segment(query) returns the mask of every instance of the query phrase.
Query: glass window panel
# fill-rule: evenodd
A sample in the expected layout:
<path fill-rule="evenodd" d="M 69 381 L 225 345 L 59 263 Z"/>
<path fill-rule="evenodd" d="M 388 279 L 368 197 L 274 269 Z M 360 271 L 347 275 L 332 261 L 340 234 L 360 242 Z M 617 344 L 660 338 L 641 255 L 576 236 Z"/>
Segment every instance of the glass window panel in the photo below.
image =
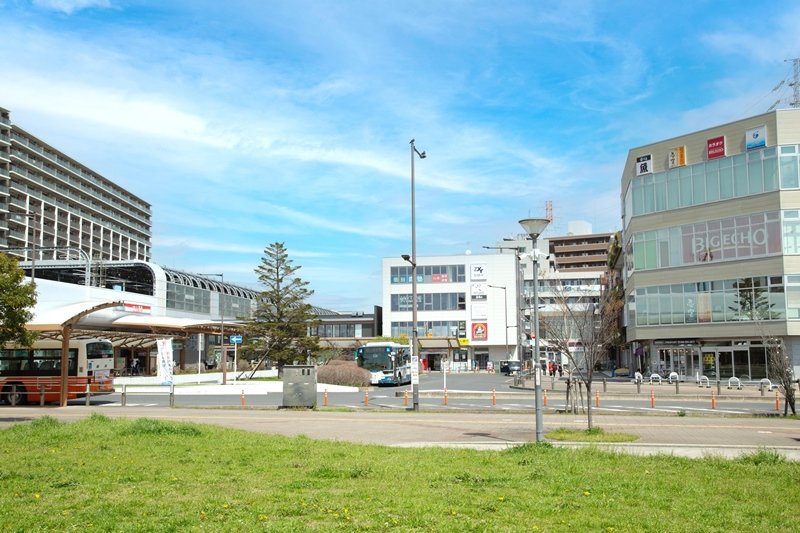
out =
<path fill-rule="evenodd" d="M 668 294 L 662 294 L 659 298 L 660 318 L 659 320 L 661 324 L 670 324 L 672 321 L 671 300 L 671 296 Z"/>
<path fill-rule="evenodd" d="M 778 181 L 777 162 L 775 158 L 765 159 L 762 163 L 763 165 L 764 191 L 771 191 L 778 190 Z"/>
<path fill-rule="evenodd" d="M 748 163 L 747 167 L 748 169 L 749 189 L 749 193 L 752 194 L 760 193 L 764 191 L 763 178 L 763 172 L 762 165 L 760 160 L 756 160 Z"/>
<path fill-rule="evenodd" d="M 684 300 L 683 294 L 671 294 L 671 304 L 672 308 L 671 323 L 674 324 L 680 324 L 684 323 L 685 318 L 684 316 L 685 312 L 683 298 Z"/>
<path fill-rule="evenodd" d="M 707 172 L 705 179 L 705 187 L 706 201 L 711 202 L 719 200 L 719 174 L 716 170 L 712 172 Z"/>
<path fill-rule="evenodd" d="M 693 200 L 692 198 L 693 205 L 697 205 L 706 202 L 706 185 L 704 177 L 701 175 L 697 176 L 693 176 Z"/>
<path fill-rule="evenodd" d="M 645 261 L 644 268 L 649 269 L 658 268 L 657 259 L 658 261 L 657 251 L 656 240 L 649 240 L 645 244 Z"/>
<path fill-rule="evenodd" d="M 737 292 L 725 292 L 724 295 L 725 302 L 724 315 L 724 321 L 734 321 L 739 319 L 740 312 L 740 308 L 738 296 Z"/>
<path fill-rule="evenodd" d="M 749 193 L 749 189 L 747 177 L 747 168 L 743 165 L 737 165 L 733 167 L 734 179 L 734 196 L 737 197 L 745 196 Z"/>
<path fill-rule="evenodd" d="M 644 196 L 643 183 L 641 178 L 635 178 L 632 183 L 633 209 L 634 216 L 641 215 L 645 213 L 644 208 Z"/>
<path fill-rule="evenodd" d="M 800 180 L 798 176 L 798 161 L 797 156 L 780 156 L 780 172 L 781 188 L 796 188 L 800 187 Z"/>
<path fill-rule="evenodd" d="M 787 319 L 795 319 L 800 318 L 800 286 L 790 286 L 786 288 L 786 301 Z"/>
<path fill-rule="evenodd" d="M 666 210 L 666 173 L 663 172 L 655 175 L 654 191 L 655 195 L 655 210 L 658 212 Z"/>
<path fill-rule="evenodd" d="M 685 323 L 697 323 L 697 305 L 696 294 L 692 293 L 684 293 L 684 315 Z"/>
<path fill-rule="evenodd" d="M 656 293 L 656 295 L 649 295 L 646 297 L 648 302 L 648 308 L 647 321 L 648 325 L 659 325 L 659 297 Z"/>
<path fill-rule="evenodd" d="M 682 176 L 680 180 L 680 207 L 686 207 L 692 205 L 692 180 L 691 176 Z"/>
<path fill-rule="evenodd" d="M 682 257 L 682 248 L 683 242 L 681 234 L 681 229 L 678 225 L 669 229 L 669 248 L 670 252 L 669 263 L 670 266 L 678 266 L 683 264 Z"/>
<path fill-rule="evenodd" d="M 711 292 L 712 318 L 712 322 L 723 322 L 725 319 L 725 293 L 721 292 Z"/>
<path fill-rule="evenodd" d="M 788 254 L 796 254 L 800 253 L 800 219 L 784 219 L 782 226 L 783 253 Z"/>
<path fill-rule="evenodd" d="M 780 153 L 783 154 L 791 154 L 796 153 L 797 146 L 795 145 L 791 145 L 789 146 L 781 146 L 780 149 Z"/>
<path fill-rule="evenodd" d="M 680 185 L 679 181 L 677 177 L 677 171 L 674 174 L 674 179 L 669 179 L 667 183 L 667 204 L 666 208 L 669 210 L 678 208 L 680 195 L 679 196 L 680 189 Z M 672 171 L 670 174 L 670 178 L 672 178 Z"/>
<path fill-rule="evenodd" d="M 644 209 L 646 213 L 650 213 L 654 212 L 655 208 L 655 190 L 654 183 L 652 175 L 648 175 L 643 177 L 643 185 Z"/>
<path fill-rule="evenodd" d="M 733 173 L 732 168 L 725 168 L 720 170 L 719 175 L 719 199 L 725 199 L 732 198 L 734 194 Z"/>

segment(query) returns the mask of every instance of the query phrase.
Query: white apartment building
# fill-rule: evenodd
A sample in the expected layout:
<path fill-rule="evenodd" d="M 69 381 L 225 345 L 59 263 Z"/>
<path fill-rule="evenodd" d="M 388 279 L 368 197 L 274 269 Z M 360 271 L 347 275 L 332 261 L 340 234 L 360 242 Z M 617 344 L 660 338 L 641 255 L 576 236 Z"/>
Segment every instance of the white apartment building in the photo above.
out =
<path fill-rule="evenodd" d="M 36 261 L 68 258 L 98 261 L 131 260 L 149 261 L 151 257 L 151 205 L 11 122 L 9 110 L 0 108 L 0 249 L 30 262 L 36 249 Z"/>

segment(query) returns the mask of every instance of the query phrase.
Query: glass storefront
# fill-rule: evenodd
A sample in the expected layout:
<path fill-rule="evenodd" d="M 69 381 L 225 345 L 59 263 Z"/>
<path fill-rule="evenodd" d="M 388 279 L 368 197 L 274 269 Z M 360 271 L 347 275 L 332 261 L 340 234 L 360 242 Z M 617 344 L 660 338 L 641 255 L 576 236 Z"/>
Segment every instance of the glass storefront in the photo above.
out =
<path fill-rule="evenodd" d="M 674 346 L 654 343 L 649 368 L 646 368 L 644 374 L 645 378 L 654 372 L 666 378 L 673 372 L 677 373 L 681 380 L 698 381 L 703 375 L 712 381 L 726 381 L 733 376 L 744 381 L 758 381 L 768 376 L 767 352 L 761 341 L 721 341 L 715 344 L 698 344 Z"/>

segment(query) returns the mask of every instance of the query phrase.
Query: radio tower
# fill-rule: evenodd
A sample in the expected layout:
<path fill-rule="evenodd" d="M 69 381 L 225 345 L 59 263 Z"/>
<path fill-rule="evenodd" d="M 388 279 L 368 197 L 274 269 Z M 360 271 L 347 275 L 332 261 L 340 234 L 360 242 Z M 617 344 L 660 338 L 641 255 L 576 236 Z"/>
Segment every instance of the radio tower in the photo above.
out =
<path fill-rule="evenodd" d="M 787 62 L 791 61 L 793 64 L 793 81 L 788 84 L 793 90 L 793 99 L 789 102 L 789 106 L 793 108 L 800 108 L 800 58 L 796 58 L 784 60 Z"/>

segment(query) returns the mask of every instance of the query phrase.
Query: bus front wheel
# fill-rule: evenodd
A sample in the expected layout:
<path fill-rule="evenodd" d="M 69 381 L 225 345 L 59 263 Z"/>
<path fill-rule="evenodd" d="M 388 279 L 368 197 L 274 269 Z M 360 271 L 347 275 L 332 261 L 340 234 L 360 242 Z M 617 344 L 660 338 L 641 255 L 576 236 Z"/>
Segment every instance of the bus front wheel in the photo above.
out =
<path fill-rule="evenodd" d="M 27 393 L 23 384 L 19 383 L 8 384 L 3 388 L 2 399 L 7 405 L 22 405 L 26 403 Z M 16 391 L 14 391 L 12 385 L 16 385 Z"/>

